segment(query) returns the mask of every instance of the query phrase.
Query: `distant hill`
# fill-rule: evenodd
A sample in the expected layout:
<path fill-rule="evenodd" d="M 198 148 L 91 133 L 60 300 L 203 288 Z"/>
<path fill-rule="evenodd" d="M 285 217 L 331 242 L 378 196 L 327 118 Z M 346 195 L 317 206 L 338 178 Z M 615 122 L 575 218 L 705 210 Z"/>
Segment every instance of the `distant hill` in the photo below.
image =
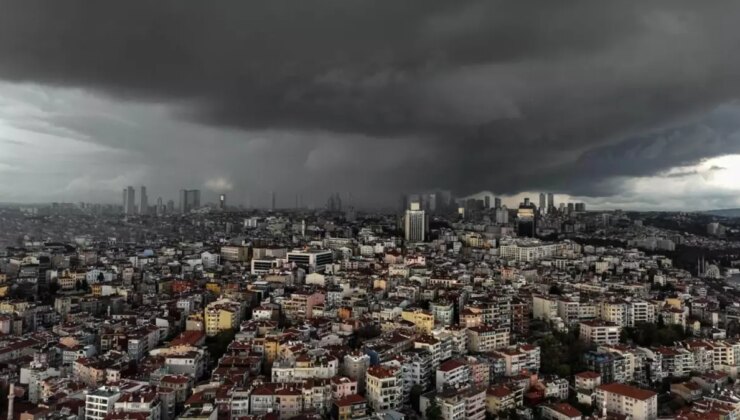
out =
<path fill-rule="evenodd" d="M 711 210 L 699 212 L 701 213 L 720 217 L 735 218 L 740 218 L 740 208 L 733 209 L 727 209 Z"/>

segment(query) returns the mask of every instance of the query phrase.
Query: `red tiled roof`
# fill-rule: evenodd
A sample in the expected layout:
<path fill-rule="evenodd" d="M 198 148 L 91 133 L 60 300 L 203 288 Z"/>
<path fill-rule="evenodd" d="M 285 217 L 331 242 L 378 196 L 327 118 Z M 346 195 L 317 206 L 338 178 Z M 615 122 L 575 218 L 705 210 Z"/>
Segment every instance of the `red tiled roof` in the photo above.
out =
<path fill-rule="evenodd" d="M 362 403 L 366 402 L 365 398 L 361 396 L 356 394 L 352 394 L 352 395 L 345 396 L 345 397 L 335 402 L 336 405 L 341 407 L 342 406 L 348 406 Z"/>
<path fill-rule="evenodd" d="M 448 372 L 458 368 L 467 365 L 463 362 L 459 361 L 459 360 L 452 359 L 446 361 L 441 364 L 438 370 L 446 372 Z"/>
<path fill-rule="evenodd" d="M 504 386 L 498 386 L 494 388 L 489 388 L 487 391 L 487 395 L 489 395 L 497 397 L 505 397 L 513 393 L 512 392 L 509 388 L 508 388 Z"/>
<path fill-rule="evenodd" d="M 394 369 L 381 366 L 372 366 L 367 370 L 367 374 L 374 377 L 382 379 L 394 377 L 396 370 Z"/>
<path fill-rule="evenodd" d="M 611 383 L 609 384 L 600 385 L 597 389 L 644 401 L 658 395 L 652 391 L 639 388 L 624 384 L 618 383 Z"/>
<path fill-rule="evenodd" d="M 577 409 L 568 403 L 557 403 L 549 406 L 553 410 L 566 416 L 571 418 L 574 417 L 579 417 L 583 414 Z"/>

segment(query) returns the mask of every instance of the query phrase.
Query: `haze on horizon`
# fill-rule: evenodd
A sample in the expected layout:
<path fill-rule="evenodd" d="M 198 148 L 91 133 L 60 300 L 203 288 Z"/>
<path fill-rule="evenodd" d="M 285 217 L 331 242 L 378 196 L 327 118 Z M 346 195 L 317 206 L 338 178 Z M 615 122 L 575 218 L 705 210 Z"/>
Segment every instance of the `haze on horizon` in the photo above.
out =
<path fill-rule="evenodd" d="M 92 201 L 118 203 L 123 187 L 146 185 L 151 198 L 176 199 L 179 188 L 203 188 L 206 202 L 224 191 L 232 204 L 266 206 L 274 190 L 282 206 L 291 206 L 297 193 L 312 206 L 323 205 L 329 192 L 350 193 L 360 207 L 395 206 L 401 193 L 445 189 L 460 197 L 488 191 L 516 200 L 523 193 L 553 192 L 596 208 L 695 210 L 740 207 L 740 61 L 739 1 L 711 1 L 530 2 L 418 0 L 317 0 L 225 1 L 161 0 L 157 2 L 0 0 L 0 202 Z"/>

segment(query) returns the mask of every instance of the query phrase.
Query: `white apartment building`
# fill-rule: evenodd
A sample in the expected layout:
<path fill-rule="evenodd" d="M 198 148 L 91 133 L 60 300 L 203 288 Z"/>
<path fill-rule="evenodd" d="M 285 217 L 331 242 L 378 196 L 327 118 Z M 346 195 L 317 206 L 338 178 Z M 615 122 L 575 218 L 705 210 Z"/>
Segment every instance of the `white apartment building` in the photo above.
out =
<path fill-rule="evenodd" d="M 441 409 L 443 420 L 484 420 L 486 416 L 486 388 L 482 387 L 470 387 L 458 390 L 452 390 L 438 394 L 435 398 Z"/>
<path fill-rule="evenodd" d="M 639 420 L 652 420 L 657 418 L 657 394 L 652 391 L 643 389 L 620 383 L 611 383 L 598 386 L 595 391 L 594 397 L 597 407 L 601 412 L 605 409 L 607 413 L 625 416 L 632 419 Z"/>
<path fill-rule="evenodd" d="M 539 371 L 541 363 L 540 356 L 540 347 L 532 345 L 522 345 L 520 346 L 514 346 L 496 351 L 496 353 L 504 358 L 505 372 L 505 376 L 515 376 L 525 371 L 533 373 Z"/>
<path fill-rule="evenodd" d="M 469 383 L 471 379 L 471 368 L 463 361 L 452 359 L 442 363 L 436 372 L 436 387 L 438 391 L 442 391 L 445 386 L 453 386 L 465 385 Z"/>
<path fill-rule="evenodd" d="M 481 325 L 476 327 L 467 328 L 468 342 L 468 350 L 472 352 L 487 352 L 506 347 L 510 344 L 510 335 L 508 331 L 504 329 L 499 329 L 486 325 Z"/>
<path fill-rule="evenodd" d="M 547 244 L 537 241 L 528 240 L 526 241 L 519 241 L 502 244 L 499 248 L 499 256 L 504 259 L 514 260 L 518 262 L 535 262 L 544 259 L 552 258 L 558 254 L 559 248 L 559 244 Z"/>
<path fill-rule="evenodd" d="M 85 402 L 85 420 L 102 420 L 108 414 L 113 412 L 115 403 L 121 397 L 121 393 L 119 389 L 114 387 L 109 387 L 103 386 L 87 394 Z"/>
<path fill-rule="evenodd" d="M 618 344 L 621 330 L 621 326 L 611 323 L 600 321 L 585 321 L 580 323 L 580 339 L 590 345 L 594 344 L 599 345 L 605 344 L 610 345 Z"/>
<path fill-rule="evenodd" d="M 656 307 L 647 301 L 639 300 L 630 301 L 627 308 L 625 324 L 624 325 L 631 327 L 641 323 L 655 323 L 656 314 Z"/>
<path fill-rule="evenodd" d="M 403 380 L 400 369 L 381 366 L 372 366 L 367 370 L 366 377 L 366 396 L 369 406 L 377 411 L 384 410 L 394 410 L 400 408 L 403 402 Z"/>

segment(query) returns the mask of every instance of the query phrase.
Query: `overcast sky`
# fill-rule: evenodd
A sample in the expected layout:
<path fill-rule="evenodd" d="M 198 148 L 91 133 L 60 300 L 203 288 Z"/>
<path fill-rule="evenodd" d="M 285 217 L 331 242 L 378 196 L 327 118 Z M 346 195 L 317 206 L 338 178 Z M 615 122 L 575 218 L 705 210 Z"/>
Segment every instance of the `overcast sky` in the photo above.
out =
<path fill-rule="evenodd" d="M 148 185 L 150 199 L 175 199 L 180 188 L 201 188 L 208 200 L 225 191 L 231 204 L 267 205 L 271 191 L 276 191 L 279 205 L 292 206 L 298 193 L 306 204 L 323 205 L 329 192 L 340 192 L 362 206 L 395 205 L 400 193 L 446 188 L 461 196 L 487 191 L 518 198 L 523 193 L 552 192 L 602 208 L 661 209 L 740 208 L 740 54 L 739 2 L 735 0 L 691 1 L 501 1 L 397 0 L 143 1 L 0 1 L 0 202 L 81 201 L 119 202 L 124 186 Z"/>

